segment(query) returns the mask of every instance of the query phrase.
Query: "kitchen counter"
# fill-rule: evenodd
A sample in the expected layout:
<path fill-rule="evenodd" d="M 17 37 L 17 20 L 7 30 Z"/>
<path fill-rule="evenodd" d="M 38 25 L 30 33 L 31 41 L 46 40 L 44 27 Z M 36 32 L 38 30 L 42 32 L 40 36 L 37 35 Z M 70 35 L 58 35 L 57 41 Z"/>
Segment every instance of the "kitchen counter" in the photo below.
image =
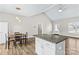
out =
<path fill-rule="evenodd" d="M 70 33 L 72 34 L 68 33 L 64 33 L 66 34 L 60 34 L 58 35 L 66 36 L 70 38 L 72 38 L 79 39 L 79 34 Z"/>
<path fill-rule="evenodd" d="M 61 35 L 55 34 L 41 34 L 39 35 L 33 35 L 36 37 L 41 38 L 50 42 L 58 44 L 56 43 L 58 43 L 63 41 L 69 37 Z"/>
<path fill-rule="evenodd" d="M 76 51 L 79 51 L 79 36 L 77 36 L 76 35 L 75 36 L 73 34 L 72 35 L 63 35 L 63 34 L 40 34 L 40 35 L 34 35 L 35 36 L 35 47 L 36 47 L 35 51 L 38 55 L 65 55 L 67 53 L 65 49 L 67 49 L 68 50 L 68 53 L 72 53 L 73 54 L 73 52 L 72 51 L 74 51 L 75 52 L 75 54 L 79 54 L 79 53 L 77 53 Z M 72 48 L 72 49 L 76 49 L 76 50 L 70 50 Z M 68 39 L 68 41 L 65 41 L 66 39 Z M 71 52 L 69 52 L 69 49 Z M 76 46 L 77 48 L 74 47 Z M 73 35 L 73 36 L 72 36 Z M 78 40 L 77 39 L 78 39 Z M 68 48 L 67 48 L 68 47 Z M 70 48 L 69 47 L 70 47 Z"/>

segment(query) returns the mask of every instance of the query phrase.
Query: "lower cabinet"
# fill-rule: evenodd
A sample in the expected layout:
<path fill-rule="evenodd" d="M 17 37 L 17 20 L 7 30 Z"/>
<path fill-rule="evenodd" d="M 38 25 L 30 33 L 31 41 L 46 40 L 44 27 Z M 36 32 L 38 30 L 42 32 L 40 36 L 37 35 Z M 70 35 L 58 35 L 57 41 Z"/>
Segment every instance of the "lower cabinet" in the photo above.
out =
<path fill-rule="evenodd" d="M 68 39 L 67 39 L 65 43 L 67 44 L 65 44 L 66 46 L 66 54 L 69 55 L 79 55 L 79 39 L 74 38 L 70 38 Z"/>
<path fill-rule="evenodd" d="M 61 42 L 57 44 L 56 45 L 56 54 L 59 55 L 65 55 L 65 41 Z"/>
<path fill-rule="evenodd" d="M 77 39 L 76 42 L 76 51 L 79 52 L 79 39 Z M 78 54 L 79 54 L 79 53 L 78 52 Z"/>
<path fill-rule="evenodd" d="M 50 42 L 40 38 L 36 37 L 35 42 L 35 52 L 39 55 L 64 55 L 65 53 L 65 44 L 64 46 L 65 42 L 64 41 L 57 44 L 55 43 Z"/>

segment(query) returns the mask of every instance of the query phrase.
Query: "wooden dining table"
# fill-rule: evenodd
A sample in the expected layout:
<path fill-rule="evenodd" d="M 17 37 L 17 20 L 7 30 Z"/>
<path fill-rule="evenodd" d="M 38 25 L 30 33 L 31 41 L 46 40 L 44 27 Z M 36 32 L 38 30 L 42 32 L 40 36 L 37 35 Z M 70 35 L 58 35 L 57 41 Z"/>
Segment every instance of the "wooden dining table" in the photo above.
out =
<path fill-rule="evenodd" d="M 26 45 L 27 44 L 27 39 L 29 39 L 27 38 L 26 34 L 20 33 L 20 35 L 17 35 L 18 36 L 17 38 L 15 36 L 14 34 L 11 35 L 10 33 L 8 37 L 8 49 L 10 48 L 10 42 L 13 42 L 14 46 L 16 47 L 17 44 L 17 39 L 20 41 L 21 46 L 24 44 Z M 20 37 L 18 38 L 18 37 Z"/>

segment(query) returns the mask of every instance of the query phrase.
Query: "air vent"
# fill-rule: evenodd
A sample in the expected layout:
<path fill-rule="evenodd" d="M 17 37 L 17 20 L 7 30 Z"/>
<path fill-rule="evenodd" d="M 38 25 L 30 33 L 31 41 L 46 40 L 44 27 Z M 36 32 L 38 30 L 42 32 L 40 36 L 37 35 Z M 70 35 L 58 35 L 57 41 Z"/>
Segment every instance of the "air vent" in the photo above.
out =
<path fill-rule="evenodd" d="M 16 10 L 21 10 L 21 8 L 20 7 L 16 7 Z"/>

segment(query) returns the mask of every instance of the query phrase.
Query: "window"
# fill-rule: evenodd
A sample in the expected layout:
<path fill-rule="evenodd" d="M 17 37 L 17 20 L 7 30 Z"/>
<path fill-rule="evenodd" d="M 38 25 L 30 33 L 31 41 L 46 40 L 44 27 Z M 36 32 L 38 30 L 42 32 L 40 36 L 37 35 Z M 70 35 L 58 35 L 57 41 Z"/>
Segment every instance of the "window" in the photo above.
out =
<path fill-rule="evenodd" d="M 68 33 L 78 33 L 79 31 L 79 22 L 72 22 L 74 23 L 69 23 L 68 26 Z"/>

